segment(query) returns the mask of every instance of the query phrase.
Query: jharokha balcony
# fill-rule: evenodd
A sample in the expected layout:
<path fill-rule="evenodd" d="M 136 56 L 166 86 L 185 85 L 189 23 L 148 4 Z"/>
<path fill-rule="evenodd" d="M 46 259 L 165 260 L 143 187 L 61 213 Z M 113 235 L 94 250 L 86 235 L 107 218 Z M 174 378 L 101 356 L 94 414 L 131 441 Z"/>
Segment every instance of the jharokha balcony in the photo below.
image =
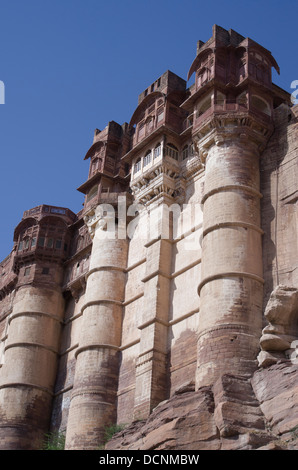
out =
<path fill-rule="evenodd" d="M 241 116 L 250 116 L 256 118 L 262 122 L 267 123 L 271 121 L 272 110 L 270 104 L 262 98 L 256 95 L 252 95 L 249 99 L 239 101 L 236 99 L 229 99 L 211 100 L 210 98 L 197 105 L 194 113 L 185 120 L 183 124 L 184 131 L 191 127 L 195 130 L 202 126 L 214 117 L 219 117 L 222 115 L 228 116 L 233 114 Z"/>

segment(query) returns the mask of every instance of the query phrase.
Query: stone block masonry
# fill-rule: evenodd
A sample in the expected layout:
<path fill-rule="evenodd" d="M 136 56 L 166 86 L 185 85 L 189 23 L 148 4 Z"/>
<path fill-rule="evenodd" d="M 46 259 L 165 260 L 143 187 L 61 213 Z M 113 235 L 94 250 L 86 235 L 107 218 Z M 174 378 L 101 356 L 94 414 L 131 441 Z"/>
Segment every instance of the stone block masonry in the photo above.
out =
<path fill-rule="evenodd" d="M 186 81 L 168 70 L 139 95 L 136 108 L 129 122 L 121 124 L 112 121 L 102 130 L 96 128 L 92 144 L 84 158 L 89 164 L 88 176 L 78 189 L 84 201 L 82 210 L 76 214 L 64 207 L 42 205 L 26 210 L 14 233 L 12 251 L 0 264 L 0 449 L 39 449 L 48 431 L 65 432 L 67 450 L 94 450 L 103 445 L 107 428 L 124 423 L 128 429 L 106 446 L 124 449 L 235 449 L 280 448 L 278 433 L 292 442 L 291 429 L 298 425 L 296 414 L 288 416 L 288 408 L 297 409 L 293 382 L 297 374 L 293 344 L 298 341 L 296 297 L 298 281 L 297 165 L 298 107 L 292 106 L 290 95 L 272 83 L 271 69 L 280 70 L 271 53 L 249 38 L 216 25 L 208 42 L 198 41 L 195 58 L 189 69 L 188 80 L 194 75 L 194 84 L 188 89 Z M 265 390 L 272 377 L 279 385 L 276 392 Z M 274 417 L 272 403 L 279 407 L 278 417 Z M 286 377 L 291 378 L 290 390 L 286 390 Z M 267 432 L 271 424 L 274 436 Z"/>

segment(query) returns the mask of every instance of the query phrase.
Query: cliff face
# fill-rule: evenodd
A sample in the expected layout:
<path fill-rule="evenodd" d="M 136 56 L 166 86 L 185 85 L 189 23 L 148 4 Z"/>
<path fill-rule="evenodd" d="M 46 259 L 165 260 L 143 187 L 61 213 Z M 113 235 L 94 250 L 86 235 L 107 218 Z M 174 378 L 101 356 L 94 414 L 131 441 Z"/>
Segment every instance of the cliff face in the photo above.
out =
<path fill-rule="evenodd" d="M 279 286 L 272 292 L 266 307 L 265 316 L 269 324 L 264 327 L 260 342 L 261 348 L 255 370 L 252 374 L 238 375 L 227 373 L 220 376 L 212 386 L 206 386 L 195 390 L 194 384 L 190 383 L 177 390 L 171 398 L 159 404 L 146 421 L 134 422 L 116 435 L 106 445 L 106 449 L 129 450 L 236 450 L 244 449 L 277 450 L 291 450 L 298 449 L 298 375 L 297 340 L 293 341 L 294 336 L 290 334 L 297 322 L 298 302 L 298 289 Z"/>
<path fill-rule="evenodd" d="M 269 323 L 264 328 L 260 341 L 261 351 L 253 374 L 239 375 L 228 373 L 222 375 L 210 386 L 201 387 L 195 390 L 194 383 L 190 383 L 177 390 L 171 398 L 159 404 L 146 421 L 134 422 L 116 435 L 106 445 L 106 449 L 121 450 L 239 450 L 243 449 L 276 450 L 291 450 L 298 449 L 298 375 L 297 340 L 293 340 L 297 322 L 298 302 L 298 289 L 278 286 L 271 294 L 265 310 L 265 317 Z"/>
<path fill-rule="evenodd" d="M 134 422 L 116 434 L 106 445 L 106 450 L 273 450 L 298 450 L 298 366 L 288 361 L 280 362 L 269 367 L 259 369 L 250 377 L 228 374 L 224 375 L 211 387 L 203 387 L 195 391 L 193 384 L 189 384 L 177 391 L 170 399 L 159 404 L 147 420 Z"/>

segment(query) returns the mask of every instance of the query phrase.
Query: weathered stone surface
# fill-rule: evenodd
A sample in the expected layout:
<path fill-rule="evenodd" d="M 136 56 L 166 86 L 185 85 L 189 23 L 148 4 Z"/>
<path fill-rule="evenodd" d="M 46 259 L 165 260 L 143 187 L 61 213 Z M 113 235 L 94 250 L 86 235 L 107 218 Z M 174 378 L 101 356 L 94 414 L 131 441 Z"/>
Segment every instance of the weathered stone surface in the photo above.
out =
<path fill-rule="evenodd" d="M 183 388 L 171 398 L 158 405 L 148 419 L 143 421 L 133 423 L 112 438 L 106 445 L 106 449 L 135 450 L 168 450 L 172 449 L 181 450 L 276 450 L 297 449 L 298 443 L 298 367 L 284 363 L 258 370 L 251 377 L 226 374 L 219 378 L 213 387 L 205 387 L 196 391 L 188 391 L 188 387 Z"/>
<path fill-rule="evenodd" d="M 260 403 L 260 407 L 269 426 L 273 430 L 274 434 L 278 436 L 287 432 L 295 428 L 298 424 L 298 366 L 294 365 L 289 362 L 284 362 L 256 371 L 251 381 L 254 392 L 256 397 Z"/>
<path fill-rule="evenodd" d="M 276 358 L 275 363 L 281 357 L 285 358 L 287 353 L 289 356 L 294 341 L 297 340 L 298 334 L 297 322 L 298 308 L 298 289 L 291 287 L 280 285 L 273 290 L 266 306 L 265 313 L 265 317 L 269 324 L 263 329 L 260 341 L 261 351 L 258 356 L 258 360 L 259 366 L 265 367 L 274 362 L 274 357 Z M 264 354 L 264 351 L 270 354 Z"/>
<path fill-rule="evenodd" d="M 260 446 L 264 446 L 269 445 L 268 442 L 274 445 L 274 443 L 271 443 L 272 436 L 269 435 L 265 432 L 248 432 L 243 434 L 237 434 L 234 436 L 227 438 L 222 438 L 221 443 L 222 441 L 221 450 L 259 450 Z"/>
<path fill-rule="evenodd" d="M 215 412 L 214 415 L 215 421 L 222 437 L 232 436 L 246 432 L 250 429 L 257 431 L 264 430 L 265 426 L 263 416 L 253 392 L 251 385 L 247 377 L 234 376 L 230 375 L 223 375 L 216 383 L 214 387 Z"/>
<path fill-rule="evenodd" d="M 135 422 L 119 433 L 106 445 L 106 449 L 126 449 L 135 450 L 139 449 L 143 450 L 162 449 L 219 449 L 220 445 L 219 434 L 213 416 L 214 406 L 213 395 L 211 389 L 207 387 L 195 392 L 184 392 L 181 390 L 170 399 L 162 403 L 155 408 L 149 418 L 141 423 Z"/>
<path fill-rule="evenodd" d="M 290 95 L 271 83 L 271 67 L 278 67 L 270 52 L 250 39 L 215 25 L 210 39 L 204 44 L 200 40 L 189 78 L 195 73 L 194 83 L 189 89 L 185 80 L 168 70 L 141 94 L 130 122 L 122 125 L 112 121 L 101 131 L 96 129 L 92 144 L 85 157 L 91 161 L 87 179 L 78 189 L 84 196 L 83 209 L 76 214 L 65 208 L 45 205 L 26 210 L 14 233 L 14 245 L 10 255 L 0 263 L 0 448 L 35 448 L 49 427 L 66 432 L 66 449 L 97 449 L 103 441 L 105 428 L 116 422 L 131 424 L 108 444 L 106 448 L 133 449 L 214 449 L 297 448 L 297 375 L 294 366 L 298 338 L 297 201 L 298 161 L 298 106 L 290 106 Z"/>

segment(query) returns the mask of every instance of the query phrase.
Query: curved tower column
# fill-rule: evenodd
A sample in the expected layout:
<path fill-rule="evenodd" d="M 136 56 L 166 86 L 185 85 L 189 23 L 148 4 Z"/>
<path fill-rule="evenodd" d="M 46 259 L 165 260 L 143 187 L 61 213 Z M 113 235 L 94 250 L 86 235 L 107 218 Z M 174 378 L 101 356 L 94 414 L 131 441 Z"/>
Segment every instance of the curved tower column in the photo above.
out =
<path fill-rule="evenodd" d="M 262 231 L 260 227 L 259 156 L 258 145 L 250 134 L 246 138 L 243 130 L 235 126 L 233 130 L 211 139 L 206 156 L 206 175 L 203 202 L 202 278 L 198 288 L 201 301 L 198 341 L 198 358 L 196 380 L 196 387 L 212 384 L 223 373 L 245 374 L 251 372 L 255 366 L 262 324 L 263 281 L 262 274 Z"/>
<path fill-rule="evenodd" d="M 188 79 L 196 73 L 193 92 L 182 105 L 189 113 L 193 113 L 192 135 L 195 149 L 205 162 L 205 175 L 203 203 L 203 228 L 201 278 L 198 290 L 200 297 L 196 383 L 197 387 L 213 384 L 222 373 L 245 374 L 251 372 L 256 363 L 262 324 L 263 279 L 262 268 L 262 232 L 260 225 L 259 159 L 274 129 L 273 120 L 273 109 L 286 99 L 272 83 L 272 66 L 279 74 L 279 67 L 270 52 L 249 38 L 245 38 L 233 30 L 228 31 L 214 24 L 212 37 L 206 43 L 199 41 L 197 45 L 197 54 L 189 70 Z"/>
<path fill-rule="evenodd" d="M 11 449 L 20 450 L 40 449 L 42 442 L 49 427 L 53 390 L 56 376 L 57 358 L 59 343 L 61 323 L 64 310 L 64 301 L 60 291 L 44 287 L 24 286 L 17 290 L 12 311 L 9 320 L 8 338 L 5 347 L 5 361 L 1 370 L 0 389 L 0 448 L 7 450 Z"/>
<path fill-rule="evenodd" d="M 4 351 L 4 362 L 0 370 L 0 448 L 5 449 L 37 450 L 41 448 L 50 427 L 52 404 L 58 361 L 60 336 L 64 313 L 64 299 L 62 291 L 63 277 L 63 264 L 66 258 L 70 235 L 68 228 L 75 218 L 75 214 L 67 209 L 53 206 L 41 205 L 24 212 L 23 218 L 15 229 L 14 240 L 15 244 L 13 270 L 17 278 L 12 310 L 8 320 L 7 336 Z"/>
<path fill-rule="evenodd" d="M 128 243 L 126 239 L 109 238 L 109 232 L 104 232 L 101 219 L 94 215 L 85 218 L 93 239 L 92 251 L 90 261 L 90 268 L 87 278 L 85 303 L 82 309 L 83 314 L 79 346 L 76 352 L 76 365 L 73 391 L 70 406 L 66 437 L 66 449 L 70 450 L 74 449 L 91 450 L 98 449 L 103 440 L 105 427 L 116 422 L 116 414 L 119 359 L 119 348 L 121 340 L 122 312 L 122 302 L 124 297 L 125 277 L 125 271 L 127 260 Z"/>

